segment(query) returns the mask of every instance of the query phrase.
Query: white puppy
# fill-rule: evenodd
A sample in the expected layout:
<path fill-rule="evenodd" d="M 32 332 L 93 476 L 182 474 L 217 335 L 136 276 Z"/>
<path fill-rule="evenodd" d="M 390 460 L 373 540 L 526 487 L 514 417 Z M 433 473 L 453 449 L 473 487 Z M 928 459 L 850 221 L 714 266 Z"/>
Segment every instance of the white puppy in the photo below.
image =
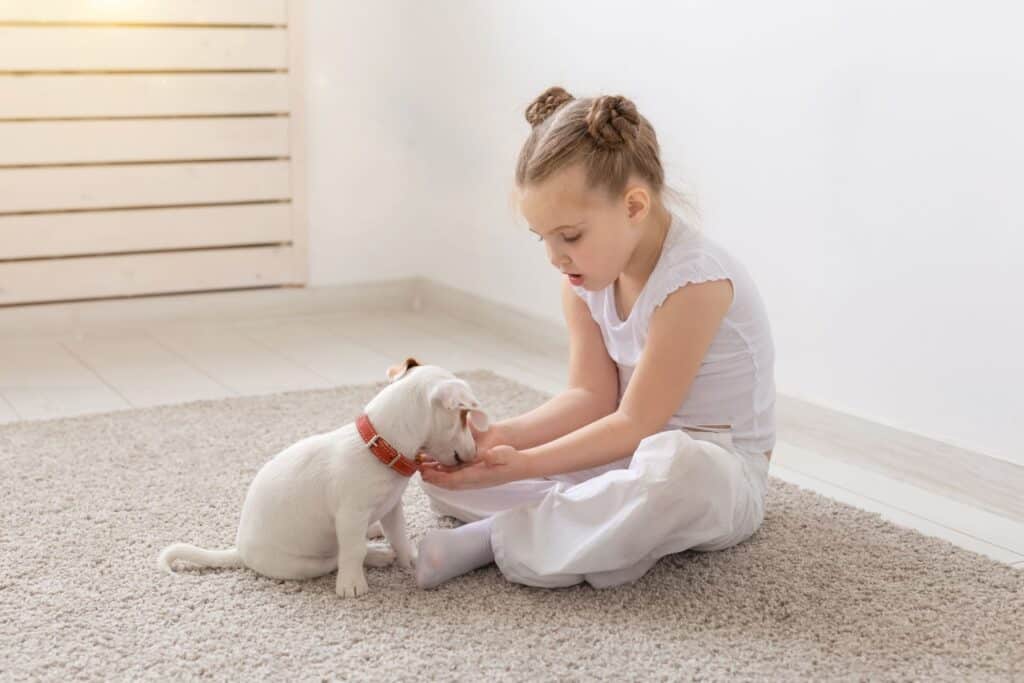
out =
<path fill-rule="evenodd" d="M 406 532 L 401 497 L 416 467 L 413 459 L 422 452 L 445 464 L 454 465 L 475 460 L 476 448 L 469 422 L 480 431 L 488 429 L 488 419 L 467 383 L 440 367 L 421 365 L 412 358 L 388 370 L 389 385 L 370 401 L 360 419 L 335 431 L 311 436 L 284 449 L 261 468 L 249 488 L 242 509 L 235 547 L 225 550 L 207 550 L 183 543 L 172 544 L 159 553 L 158 566 L 170 573 L 173 560 L 182 559 L 204 566 L 247 567 L 263 575 L 281 579 L 307 579 L 337 571 L 336 592 L 341 597 L 355 597 L 368 592 L 363 565 L 382 566 L 396 558 L 403 568 L 412 570 L 416 557 Z M 393 550 L 367 547 L 366 540 L 377 520 Z"/>

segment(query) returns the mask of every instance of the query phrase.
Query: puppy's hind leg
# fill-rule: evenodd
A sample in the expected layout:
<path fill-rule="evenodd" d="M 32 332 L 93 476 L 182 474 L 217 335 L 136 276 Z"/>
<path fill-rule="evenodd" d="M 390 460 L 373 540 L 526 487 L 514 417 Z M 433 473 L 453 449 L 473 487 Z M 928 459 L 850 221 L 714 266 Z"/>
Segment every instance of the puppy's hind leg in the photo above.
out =
<path fill-rule="evenodd" d="M 403 505 L 400 499 L 389 512 L 385 514 L 381 520 L 381 524 L 386 538 L 395 552 L 399 566 L 412 572 L 416 561 L 416 550 L 412 545 L 407 534 Z"/>
<path fill-rule="evenodd" d="M 368 525 L 368 518 L 361 516 L 337 515 L 335 519 L 335 527 L 338 545 L 338 554 L 336 592 L 340 597 L 359 597 L 368 591 L 363 565 L 367 555 L 366 533 Z"/>
<path fill-rule="evenodd" d="M 381 568 L 388 566 L 394 562 L 396 557 L 395 551 L 389 547 L 378 544 L 367 544 L 367 553 L 363 564 L 370 567 Z"/>

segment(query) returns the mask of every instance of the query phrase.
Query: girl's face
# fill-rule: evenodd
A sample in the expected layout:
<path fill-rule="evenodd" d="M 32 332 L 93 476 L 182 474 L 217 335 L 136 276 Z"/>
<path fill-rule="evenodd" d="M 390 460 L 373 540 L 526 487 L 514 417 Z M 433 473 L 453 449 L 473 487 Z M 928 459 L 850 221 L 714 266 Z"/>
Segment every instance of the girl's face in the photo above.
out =
<path fill-rule="evenodd" d="M 638 242 L 637 215 L 630 216 L 629 205 L 625 198 L 612 198 L 602 191 L 586 189 L 584 169 L 577 164 L 557 172 L 540 183 L 519 188 L 519 207 L 531 230 L 545 245 L 548 257 L 553 266 L 569 277 L 571 283 L 591 291 L 598 291 L 612 284 L 624 270 Z"/>

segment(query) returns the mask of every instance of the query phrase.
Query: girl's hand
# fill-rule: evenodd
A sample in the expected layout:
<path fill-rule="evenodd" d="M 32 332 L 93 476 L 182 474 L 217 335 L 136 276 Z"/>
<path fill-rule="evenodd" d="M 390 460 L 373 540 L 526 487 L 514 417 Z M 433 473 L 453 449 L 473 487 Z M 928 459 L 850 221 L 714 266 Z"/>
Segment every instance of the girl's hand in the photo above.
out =
<path fill-rule="evenodd" d="M 498 424 L 493 425 L 486 431 L 480 432 L 470 423 L 470 431 L 474 438 L 476 446 L 478 452 L 484 452 L 496 446 L 509 444 L 509 440 L 502 429 Z"/>
<path fill-rule="evenodd" d="M 422 479 L 432 485 L 450 489 L 468 489 L 490 487 L 533 476 L 530 466 L 531 462 L 529 457 L 508 445 L 498 445 L 486 451 L 481 451 L 473 462 L 460 467 L 452 468 L 428 462 L 421 465 L 420 470 Z"/>

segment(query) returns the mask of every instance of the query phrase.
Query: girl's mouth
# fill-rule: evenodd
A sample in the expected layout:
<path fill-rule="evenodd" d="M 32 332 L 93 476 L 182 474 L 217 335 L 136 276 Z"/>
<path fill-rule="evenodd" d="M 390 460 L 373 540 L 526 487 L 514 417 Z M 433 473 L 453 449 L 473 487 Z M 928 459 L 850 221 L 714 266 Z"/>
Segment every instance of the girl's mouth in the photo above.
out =
<path fill-rule="evenodd" d="M 581 285 L 584 279 L 582 275 L 578 274 L 566 274 L 571 284 L 577 286 Z"/>

